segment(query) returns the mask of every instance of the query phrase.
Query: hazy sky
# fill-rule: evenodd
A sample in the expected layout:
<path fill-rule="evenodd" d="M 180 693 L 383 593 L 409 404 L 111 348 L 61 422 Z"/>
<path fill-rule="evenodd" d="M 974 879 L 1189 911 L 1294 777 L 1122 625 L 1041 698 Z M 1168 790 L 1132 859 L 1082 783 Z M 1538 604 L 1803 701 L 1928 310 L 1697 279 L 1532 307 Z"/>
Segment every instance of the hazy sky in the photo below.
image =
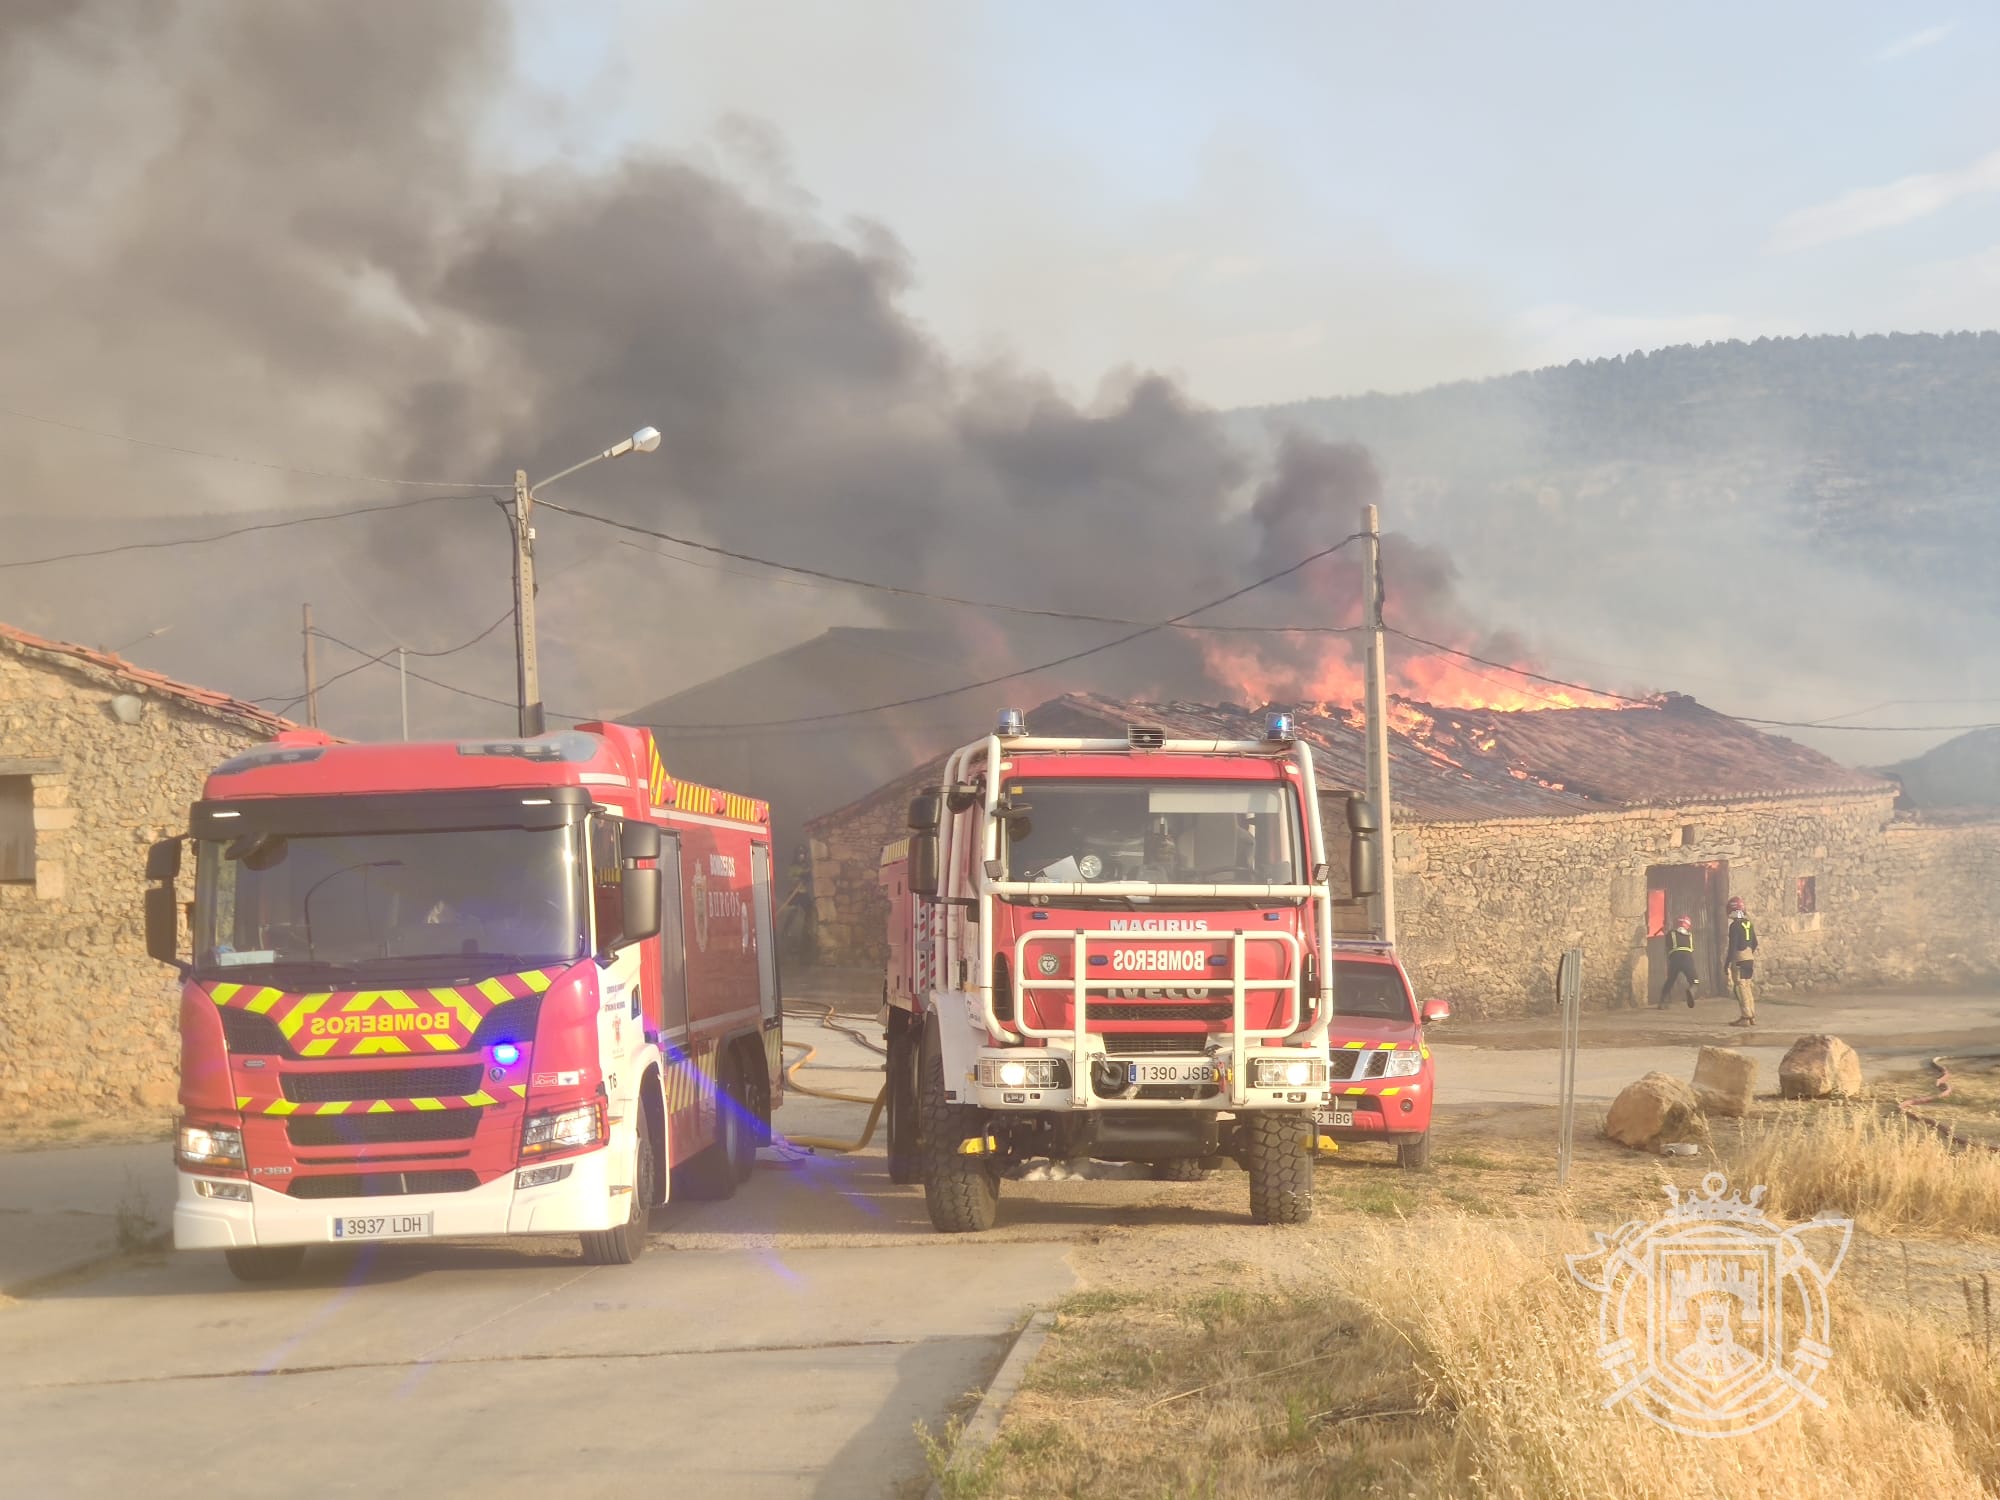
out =
<path fill-rule="evenodd" d="M 547 106 L 519 114 L 509 149 L 591 158 L 633 139 L 684 152 L 763 150 L 828 218 L 876 220 L 907 246 L 915 284 L 910 306 L 959 352 L 1017 354 L 1087 395 L 1107 370 L 1133 363 L 1178 373 L 1206 400 L 1227 404 L 1388 389 L 1675 342 L 1769 333 L 1991 326 L 2000 319 L 2000 120 L 1990 84 L 1998 17 L 1988 10 L 1825 3 L 1638 8 L 1587 3 L 1411 6 L 1113 0 L 884 0 L 521 2 L 521 59 Z"/>

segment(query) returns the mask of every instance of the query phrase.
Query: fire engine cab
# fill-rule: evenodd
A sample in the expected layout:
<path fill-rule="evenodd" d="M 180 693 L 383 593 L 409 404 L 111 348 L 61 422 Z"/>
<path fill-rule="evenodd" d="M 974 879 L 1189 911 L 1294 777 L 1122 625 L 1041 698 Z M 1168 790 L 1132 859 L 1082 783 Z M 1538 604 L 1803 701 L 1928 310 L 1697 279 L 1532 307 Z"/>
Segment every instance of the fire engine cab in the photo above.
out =
<path fill-rule="evenodd" d="M 1205 1159 L 1233 1154 L 1249 1172 L 1251 1217 L 1266 1223 L 1300 1223 L 1311 1215 L 1314 1112 L 1331 1106 L 1328 979 L 1334 907 L 1310 745 L 1294 736 L 1289 714 L 1272 714 L 1264 739 L 1182 741 L 1141 725 L 1123 740 L 1033 737 L 1018 711 L 1003 711 L 996 732 L 948 756 L 938 789 L 911 802 L 908 838 L 885 849 L 880 875 L 891 905 L 886 1010 L 890 1173 L 900 1182 L 923 1182 L 932 1224 L 945 1233 L 992 1227 L 1004 1169 L 1032 1157 L 1151 1163 L 1161 1177 L 1194 1177 Z M 1379 860 L 1372 807 L 1357 798 L 1349 802 L 1352 897 L 1375 892 Z"/>
<path fill-rule="evenodd" d="M 722 1198 L 747 1177 L 781 1094 L 781 1029 L 767 804 L 670 778 L 647 730 L 599 722 L 534 738 L 354 745 L 299 731 L 225 761 L 210 776 L 185 835 L 152 846 L 146 912 L 149 951 L 181 972 L 177 1247 L 222 1249 L 238 1278 L 263 1281 L 296 1270 L 309 1246 L 465 1236 L 578 1233 L 589 1261 L 627 1263 L 643 1251 L 649 1210 L 675 1192 Z M 190 955 L 183 957 L 179 882 L 183 844 L 195 848 Z"/>

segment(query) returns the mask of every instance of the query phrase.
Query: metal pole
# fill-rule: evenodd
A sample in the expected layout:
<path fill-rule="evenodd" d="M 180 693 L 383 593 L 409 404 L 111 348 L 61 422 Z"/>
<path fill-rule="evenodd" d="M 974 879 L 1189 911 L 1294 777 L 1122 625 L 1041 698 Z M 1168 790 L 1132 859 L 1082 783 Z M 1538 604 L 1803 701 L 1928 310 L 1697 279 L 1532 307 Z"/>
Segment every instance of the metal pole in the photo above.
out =
<path fill-rule="evenodd" d="M 398 651 L 400 696 L 401 702 L 401 738 L 406 742 L 410 739 L 409 728 L 407 657 L 407 650 L 399 645 Z"/>
<path fill-rule="evenodd" d="M 315 666 L 314 635 L 311 604 L 305 603 L 302 609 L 303 664 L 305 683 L 306 721 L 309 726 L 318 727 L 317 699 L 317 683 Z"/>
<path fill-rule="evenodd" d="M 1572 1159 L 1577 1075 L 1577 1053 L 1580 1040 L 1580 979 L 1583 951 L 1573 947 L 1564 953 L 1558 967 L 1557 994 L 1561 1027 L 1561 1046 L 1559 1066 L 1559 1112 L 1558 1187 L 1567 1186 Z"/>
<path fill-rule="evenodd" d="M 1379 512 L 1373 504 L 1363 508 L 1364 619 L 1369 631 L 1366 694 L 1368 793 L 1378 816 L 1381 857 L 1380 893 L 1374 898 L 1375 932 L 1382 942 L 1395 943 L 1394 856 L 1386 711 L 1386 665 L 1382 614 L 1383 592 L 1381 569 Z"/>
<path fill-rule="evenodd" d="M 534 614 L 533 529 L 531 519 L 532 496 L 525 471 L 516 471 L 513 509 L 515 613 L 517 656 L 517 694 L 520 734 L 525 737 L 543 733 L 544 718 L 540 692 Z"/>

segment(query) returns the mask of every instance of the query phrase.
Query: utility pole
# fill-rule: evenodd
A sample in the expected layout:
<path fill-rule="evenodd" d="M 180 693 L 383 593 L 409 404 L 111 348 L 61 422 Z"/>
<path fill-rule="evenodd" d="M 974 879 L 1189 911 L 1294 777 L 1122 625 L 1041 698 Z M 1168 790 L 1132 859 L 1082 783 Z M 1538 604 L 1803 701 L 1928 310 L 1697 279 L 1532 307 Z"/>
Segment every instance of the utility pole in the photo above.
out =
<path fill-rule="evenodd" d="M 401 704 L 401 737 L 406 743 L 410 739 L 409 728 L 407 656 L 407 649 L 399 645 L 398 650 L 399 680 Z"/>
<path fill-rule="evenodd" d="M 1389 776 L 1388 731 L 1386 716 L 1386 666 L 1383 618 L 1383 587 L 1380 550 L 1381 540 L 1378 508 L 1371 504 L 1363 508 L 1364 621 L 1368 632 L 1366 697 L 1368 794 L 1377 811 L 1382 869 L 1379 894 L 1374 898 L 1376 937 L 1389 944 L 1395 942 L 1394 851 Z"/>
<path fill-rule="evenodd" d="M 303 660 L 306 695 L 306 723 L 312 727 L 317 727 L 317 682 L 315 666 L 314 633 L 312 618 L 312 605 L 305 603 L 302 612 Z"/>
<path fill-rule="evenodd" d="M 532 495 L 525 470 L 516 470 L 513 508 L 515 613 L 517 656 L 517 696 L 519 708 L 519 733 L 524 737 L 539 735 L 544 731 L 544 715 L 540 691 L 534 615 L 535 590 L 532 549 L 534 534 L 531 518 Z"/>

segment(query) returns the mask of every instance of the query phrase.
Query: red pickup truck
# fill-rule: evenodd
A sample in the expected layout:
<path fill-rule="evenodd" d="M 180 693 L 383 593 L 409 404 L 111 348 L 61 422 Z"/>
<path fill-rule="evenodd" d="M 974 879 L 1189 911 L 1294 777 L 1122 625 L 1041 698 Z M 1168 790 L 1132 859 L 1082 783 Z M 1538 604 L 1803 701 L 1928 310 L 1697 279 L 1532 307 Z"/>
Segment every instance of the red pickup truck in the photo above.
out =
<path fill-rule="evenodd" d="M 1332 977 L 1333 1015 L 1329 1035 L 1332 1066 L 1330 1103 L 1315 1113 L 1319 1135 L 1335 1140 L 1377 1140 L 1396 1144 L 1401 1168 L 1418 1171 L 1428 1164 L 1435 1074 L 1424 1028 L 1449 1017 L 1450 1005 L 1433 999 L 1418 1008 L 1404 969 L 1389 944 L 1336 941 Z"/>

